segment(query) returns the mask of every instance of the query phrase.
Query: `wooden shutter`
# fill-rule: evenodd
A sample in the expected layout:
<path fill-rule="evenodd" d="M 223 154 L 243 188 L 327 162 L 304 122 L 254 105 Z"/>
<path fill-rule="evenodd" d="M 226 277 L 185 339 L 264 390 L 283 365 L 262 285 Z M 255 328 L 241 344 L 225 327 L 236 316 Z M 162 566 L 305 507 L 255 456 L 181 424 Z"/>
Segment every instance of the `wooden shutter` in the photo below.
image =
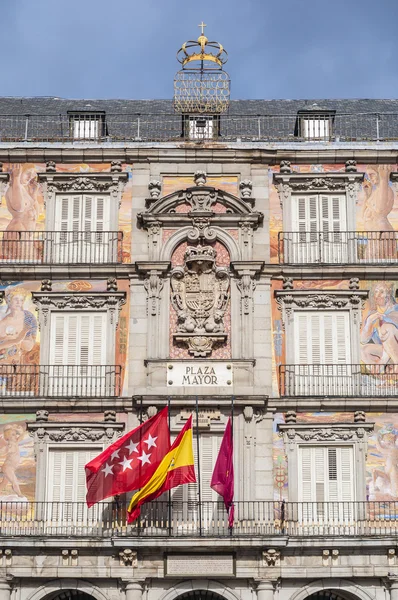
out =
<path fill-rule="evenodd" d="M 321 215 L 321 232 L 340 232 L 346 230 L 346 207 L 345 196 L 320 195 Z"/>
<path fill-rule="evenodd" d="M 295 364 L 348 364 L 350 361 L 350 342 L 349 311 L 297 311 L 294 316 L 294 328 Z"/>
<path fill-rule="evenodd" d="M 292 210 L 293 217 L 292 230 L 298 232 L 309 232 L 316 233 L 319 229 L 318 201 L 318 197 L 316 195 L 312 196 L 293 196 L 293 212 Z"/>
<path fill-rule="evenodd" d="M 83 502 L 85 499 L 86 491 L 85 474 L 84 465 L 91 460 L 101 452 L 103 448 L 87 449 L 56 449 L 50 448 L 48 458 L 47 485 L 46 501 L 55 502 Z"/>
<path fill-rule="evenodd" d="M 299 451 L 299 501 L 306 502 L 321 502 L 350 501 L 354 500 L 353 469 L 353 446 L 340 447 L 336 446 L 300 446 Z"/>
<path fill-rule="evenodd" d="M 63 365 L 106 365 L 106 322 L 107 316 L 105 312 L 94 313 L 84 312 L 80 313 L 76 312 L 64 313 L 52 313 L 51 324 L 50 359 L 50 364 Z"/>
<path fill-rule="evenodd" d="M 82 196 L 78 195 L 73 196 L 69 195 L 57 195 L 55 207 L 55 231 L 79 231 L 81 228 L 81 218 Z"/>

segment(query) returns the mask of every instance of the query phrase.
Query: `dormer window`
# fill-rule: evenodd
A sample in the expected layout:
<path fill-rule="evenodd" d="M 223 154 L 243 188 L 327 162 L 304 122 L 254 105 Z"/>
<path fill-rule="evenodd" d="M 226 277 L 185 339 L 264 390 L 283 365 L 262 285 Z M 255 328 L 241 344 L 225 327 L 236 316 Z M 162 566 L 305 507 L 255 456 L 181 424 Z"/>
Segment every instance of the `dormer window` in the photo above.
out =
<path fill-rule="evenodd" d="M 332 137 L 332 128 L 334 117 L 334 111 L 319 110 L 314 108 L 313 110 L 303 111 L 299 111 L 297 119 L 297 136 L 302 138 L 305 141 L 330 141 Z"/>
<path fill-rule="evenodd" d="M 219 134 L 219 116 L 197 115 L 183 115 L 183 136 L 190 140 L 207 140 L 217 138 Z"/>
<path fill-rule="evenodd" d="M 70 135 L 75 140 L 97 140 L 105 135 L 105 112 L 69 112 Z"/>

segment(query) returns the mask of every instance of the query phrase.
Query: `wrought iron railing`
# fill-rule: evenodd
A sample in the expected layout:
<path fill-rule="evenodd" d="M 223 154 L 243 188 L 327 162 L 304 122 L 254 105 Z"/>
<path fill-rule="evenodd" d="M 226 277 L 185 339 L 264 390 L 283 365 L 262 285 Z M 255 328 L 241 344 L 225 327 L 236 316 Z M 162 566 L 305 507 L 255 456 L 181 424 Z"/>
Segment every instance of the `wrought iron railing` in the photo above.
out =
<path fill-rule="evenodd" d="M 398 231 L 369 231 L 316 232 L 302 231 L 304 232 L 279 232 L 278 237 L 278 248 L 279 262 L 286 264 L 370 264 L 396 263 L 398 259 Z"/>
<path fill-rule="evenodd" d="M 98 232 L 88 231 L 3 231 L 0 234 L 0 263 L 67 264 L 105 264 L 122 262 L 122 251 L 123 233 L 116 231 L 104 231 Z"/>
<path fill-rule="evenodd" d="M 357 397 L 361 396 L 370 397 L 383 397 L 398 396 L 398 364 L 388 364 L 384 365 L 376 364 L 287 364 L 279 366 L 280 378 L 280 390 L 281 396 L 312 396 Z"/>
<path fill-rule="evenodd" d="M 21 502 L 0 502 L 0 537 L 69 536 L 118 537 L 238 537 L 291 536 L 300 537 L 351 536 L 398 536 L 398 502 L 364 502 L 292 502 L 268 501 L 236 502 L 233 527 L 229 529 L 227 516 L 222 502 L 152 502 L 143 506 L 140 518 L 132 524 L 127 523 L 127 504 L 111 502 L 100 503 L 88 509 L 84 502 Z"/>
<path fill-rule="evenodd" d="M 121 365 L 22 365 L 4 364 L 0 363 L 0 397 L 21 397 L 25 396 L 40 397 L 119 397 L 121 390 Z"/>
<path fill-rule="evenodd" d="M 0 115 L 0 142 L 31 141 L 48 142 L 120 142 L 175 141 L 182 140 L 205 141 L 218 140 L 233 141 L 294 142 L 311 141 L 315 142 L 386 141 L 398 139 L 398 113 L 358 113 L 354 114 L 337 114 L 332 117 L 323 114 L 299 115 L 295 114 L 257 115 L 221 115 L 214 126 L 187 128 L 185 119 L 180 114 L 110 114 L 54 115 Z M 202 123 L 204 116 L 200 115 L 197 120 Z M 191 137 L 191 130 L 195 132 Z"/>

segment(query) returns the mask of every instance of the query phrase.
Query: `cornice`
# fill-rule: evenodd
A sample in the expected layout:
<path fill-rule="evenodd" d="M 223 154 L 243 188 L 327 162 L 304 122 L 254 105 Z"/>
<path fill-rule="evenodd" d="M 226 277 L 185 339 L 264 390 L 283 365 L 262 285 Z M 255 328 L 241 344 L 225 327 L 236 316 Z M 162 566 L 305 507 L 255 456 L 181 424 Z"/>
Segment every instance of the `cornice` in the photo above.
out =
<path fill-rule="evenodd" d="M 60 163 L 109 163 L 114 160 L 120 160 L 125 163 L 199 163 L 205 162 L 238 164 L 247 163 L 270 165 L 278 165 L 281 160 L 288 160 L 295 164 L 319 164 L 323 162 L 330 164 L 341 164 L 349 160 L 355 160 L 359 163 L 378 164 L 398 164 L 398 142 L 356 143 L 278 143 L 239 143 L 241 142 L 196 144 L 190 143 L 108 143 L 102 146 L 97 143 L 70 144 L 66 143 L 38 143 L 32 142 L 10 143 L 0 142 L 0 162 L 20 162 L 43 163 L 51 160 Z"/>
<path fill-rule="evenodd" d="M 70 422 L 66 423 L 58 422 L 42 422 L 28 423 L 27 428 L 30 436 L 35 437 L 40 440 L 54 442 L 82 442 L 80 441 L 93 442 L 105 440 L 110 441 L 124 430 L 125 425 L 123 423 L 109 422 L 87 422 L 81 421 L 79 422 Z"/>
<path fill-rule="evenodd" d="M 249 274 L 252 276 L 257 276 L 261 274 L 263 270 L 265 265 L 264 261 L 257 261 L 253 260 L 251 261 L 232 261 L 230 264 L 231 269 L 235 272 L 240 276 L 244 274 Z"/>
<path fill-rule="evenodd" d="M 66 185 L 71 184 L 75 181 L 81 179 L 89 181 L 94 181 L 96 180 L 104 183 L 116 181 L 127 181 L 128 177 L 128 172 L 82 172 L 73 173 L 69 172 L 65 173 L 47 171 L 49 172 L 41 172 L 37 174 L 39 182 L 48 181 Z"/>
<path fill-rule="evenodd" d="M 364 441 L 369 433 L 373 431 L 375 424 L 372 422 L 346 423 L 288 423 L 278 424 L 278 432 L 284 438 L 285 442 L 306 443 L 336 441 L 342 442 L 357 441 Z"/>
<path fill-rule="evenodd" d="M 160 275 L 164 276 L 169 270 L 171 266 L 170 261 L 136 261 L 135 266 L 136 272 L 140 275 L 146 275 L 149 273 L 153 272 Z"/>
<path fill-rule="evenodd" d="M 110 322 L 117 325 L 118 321 L 118 317 L 122 306 L 126 303 L 126 292 L 70 292 L 66 294 L 65 292 L 32 292 L 32 301 L 40 310 L 40 319 L 46 327 L 48 319 L 48 314 L 50 310 L 63 310 L 67 309 L 80 310 L 93 310 L 104 309 L 110 312 Z"/>
<path fill-rule="evenodd" d="M 364 178 L 364 173 L 359 172 L 333 172 L 305 173 L 288 172 L 284 173 L 273 173 L 273 181 L 275 185 L 287 185 L 292 192 L 301 191 L 345 191 L 347 184 L 358 183 L 362 182 Z"/>

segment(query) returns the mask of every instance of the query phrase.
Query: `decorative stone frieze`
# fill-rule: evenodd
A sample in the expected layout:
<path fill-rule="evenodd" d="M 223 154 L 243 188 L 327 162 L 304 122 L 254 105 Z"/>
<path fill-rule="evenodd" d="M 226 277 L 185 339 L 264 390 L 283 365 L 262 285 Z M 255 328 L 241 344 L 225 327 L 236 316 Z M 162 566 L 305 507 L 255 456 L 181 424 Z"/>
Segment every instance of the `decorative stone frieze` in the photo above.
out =
<path fill-rule="evenodd" d="M 131 548 L 128 548 L 121 550 L 118 554 L 120 565 L 121 566 L 130 566 L 135 567 L 138 565 L 137 552 L 137 551 L 131 549 Z"/>
<path fill-rule="evenodd" d="M 361 313 L 368 295 L 368 291 L 364 290 L 324 290 L 321 292 L 318 290 L 293 290 L 276 290 L 275 294 L 277 305 L 281 311 L 283 324 L 292 318 L 293 311 L 313 309 L 322 310 L 334 310 L 347 309 L 351 311 L 354 324 L 360 324 L 361 317 Z"/>
<path fill-rule="evenodd" d="M 195 247 L 188 247 L 184 256 L 184 265 L 175 267 L 171 272 L 171 303 L 177 315 L 177 331 L 173 336 L 175 341 L 187 344 L 189 353 L 196 357 L 205 357 L 211 354 L 214 344 L 226 342 L 226 336 L 223 319 L 229 302 L 230 286 L 230 274 L 226 268 L 216 266 L 216 251 L 210 246 L 203 246 L 199 245 Z"/>
<path fill-rule="evenodd" d="M 334 173 L 298 173 L 286 170 L 273 174 L 273 181 L 278 190 L 281 206 L 290 200 L 292 193 L 298 192 L 311 193 L 309 192 L 322 193 L 332 192 L 345 194 L 350 202 L 355 207 L 360 185 L 364 178 L 364 173 L 359 173 L 355 171 L 349 171 Z"/>
<path fill-rule="evenodd" d="M 58 192 L 65 193 L 73 192 L 86 193 L 101 193 L 108 192 L 114 199 L 119 199 L 123 189 L 124 184 L 128 178 L 128 173 L 116 171 L 105 172 L 77 173 L 57 173 L 52 170 L 44 173 L 38 173 L 39 182 L 42 183 L 47 200 L 51 200 L 54 194 Z"/>
<path fill-rule="evenodd" d="M 113 292 L 109 293 L 101 292 L 91 292 L 86 294 L 79 292 L 70 292 L 67 294 L 59 292 L 52 292 L 48 294 L 44 292 L 32 292 L 32 301 L 39 309 L 39 322 L 45 327 L 48 323 L 48 315 L 51 310 L 63 310 L 67 309 L 78 310 L 108 310 L 110 317 L 110 324 L 117 325 L 121 308 L 126 302 L 126 296 L 124 292 Z"/>
<path fill-rule="evenodd" d="M 110 422 L 70 423 L 64 424 L 57 422 L 36 422 L 34 423 L 28 423 L 27 428 L 30 436 L 38 441 L 47 442 L 93 442 L 104 441 L 108 444 L 118 438 L 125 427 L 123 423 Z"/>

